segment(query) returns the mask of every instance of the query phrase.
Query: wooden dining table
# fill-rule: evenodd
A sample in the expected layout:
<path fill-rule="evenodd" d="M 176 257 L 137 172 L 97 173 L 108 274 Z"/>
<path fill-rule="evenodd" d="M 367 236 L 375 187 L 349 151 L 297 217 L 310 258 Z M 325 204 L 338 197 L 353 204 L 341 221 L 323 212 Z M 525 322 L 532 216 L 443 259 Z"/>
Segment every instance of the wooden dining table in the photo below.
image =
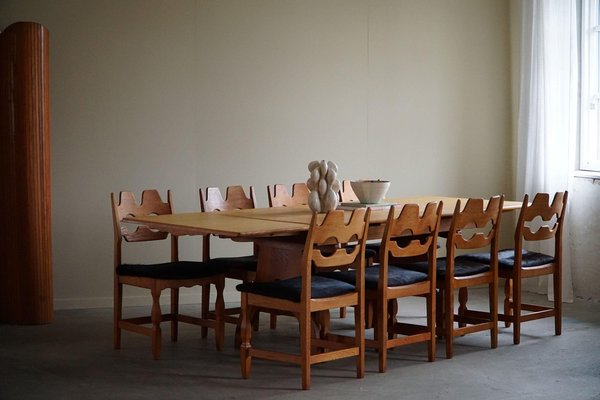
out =
<path fill-rule="evenodd" d="M 192 235 L 205 235 L 210 234 L 236 241 L 254 242 L 258 249 L 258 264 L 256 281 L 265 281 L 292 277 L 300 275 L 300 263 L 305 237 L 310 225 L 312 213 L 308 206 L 294 206 L 292 207 L 260 208 L 215 212 L 200 212 L 178 213 L 165 215 L 133 216 L 125 218 L 127 222 L 145 225 L 152 229 L 168 232 L 177 236 Z M 371 209 L 369 239 L 380 239 L 389 213 L 389 204 L 394 204 L 398 214 L 404 204 L 418 204 L 422 211 L 429 202 L 443 202 L 443 208 L 441 232 L 448 230 L 455 207 L 458 200 L 464 205 L 466 198 L 436 196 L 417 196 L 413 197 L 386 198 L 385 205 L 370 205 Z M 515 201 L 504 201 L 503 211 L 507 212 L 519 209 L 523 203 Z M 352 207 L 343 207 L 349 220 Z M 325 214 L 319 214 L 319 218 L 324 218 Z"/>

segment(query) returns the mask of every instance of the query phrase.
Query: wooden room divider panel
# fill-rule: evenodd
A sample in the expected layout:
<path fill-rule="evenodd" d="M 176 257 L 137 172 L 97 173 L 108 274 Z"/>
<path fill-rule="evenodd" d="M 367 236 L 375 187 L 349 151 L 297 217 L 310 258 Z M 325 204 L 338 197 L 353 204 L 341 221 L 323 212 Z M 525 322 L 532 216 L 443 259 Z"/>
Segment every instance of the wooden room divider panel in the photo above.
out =
<path fill-rule="evenodd" d="M 0 243 L 0 323 L 41 324 L 51 322 L 53 317 L 51 234 L 49 82 L 49 34 L 47 29 L 39 24 L 30 22 L 20 22 L 11 25 L 0 33 Z"/>

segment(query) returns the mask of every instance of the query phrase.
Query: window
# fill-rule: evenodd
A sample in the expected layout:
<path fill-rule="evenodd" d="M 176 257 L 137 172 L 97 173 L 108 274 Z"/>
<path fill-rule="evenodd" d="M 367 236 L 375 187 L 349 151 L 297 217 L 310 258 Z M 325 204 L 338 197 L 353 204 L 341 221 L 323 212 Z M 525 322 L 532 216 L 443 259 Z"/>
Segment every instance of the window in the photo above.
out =
<path fill-rule="evenodd" d="M 600 44 L 600 0 L 582 0 L 581 15 L 581 104 L 580 166 L 580 170 L 600 172 Z"/>

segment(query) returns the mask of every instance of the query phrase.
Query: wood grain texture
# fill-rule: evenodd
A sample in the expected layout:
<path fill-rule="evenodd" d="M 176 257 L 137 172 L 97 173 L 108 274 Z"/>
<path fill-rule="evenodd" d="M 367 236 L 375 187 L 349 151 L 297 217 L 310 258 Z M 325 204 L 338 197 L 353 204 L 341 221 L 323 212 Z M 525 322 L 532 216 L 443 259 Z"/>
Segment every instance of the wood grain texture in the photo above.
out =
<path fill-rule="evenodd" d="M 291 197 L 286 186 L 281 184 L 276 184 L 272 186 L 268 185 L 267 190 L 269 203 L 269 207 L 282 207 L 302 205 L 308 205 L 308 200 L 310 191 L 305 183 L 296 183 L 292 185 L 292 192 Z"/>
<path fill-rule="evenodd" d="M 21 22 L 8 26 L 0 35 L 0 173 L 2 177 L 0 192 L 4 205 L 0 212 L 0 226 L 2 230 L 0 245 L 3 261 L 0 267 L 0 322 L 23 324 L 40 324 L 52 322 L 53 315 L 51 232 L 49 80 L 49 34 L 46 28 L 36 23 Z"/>

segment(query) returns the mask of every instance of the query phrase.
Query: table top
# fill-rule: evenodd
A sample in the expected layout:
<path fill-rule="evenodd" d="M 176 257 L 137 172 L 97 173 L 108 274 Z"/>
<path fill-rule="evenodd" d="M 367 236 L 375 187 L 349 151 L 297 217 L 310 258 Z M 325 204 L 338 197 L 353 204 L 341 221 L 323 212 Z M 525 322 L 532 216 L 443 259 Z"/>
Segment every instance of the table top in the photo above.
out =
<path fill-rule="evenodd" d="M 247 238 L 292 235 L 307 231 L 309 227 L 312 215 L 312 211 L 306 206 L 261 208 L 216 212 L 201 212 L 179 213 L 125 218 L 126 222 L 146 225 L 153 229 L 169 232 L 178 235 L 201 235 L 212 234 L 224 237 L 237 238 Z M 394 203 L 398 214 L 404 204 L 418 204 L 423 211 L 427 203 L 443 201 L 444 204 L 442 218 L 448 218 L 452 217 L 457 200 L 461 199 L 461 204 L 465 203 L 467 199 L 441 196 L 418 196 L 414 197 L 389 198 L 384 200 L 386 204 Z M 385 223 L 389 212 L 389 208 L 372 205 L 370 224 Z M 505 201 L 503 211 L 510 211 L 519 209 L 523 203 L 515 201 Z M 351 211 L 345 211 L 348 219 Z M 319 214 L 319 218 L 324 218 L 325 214 Z"/>

